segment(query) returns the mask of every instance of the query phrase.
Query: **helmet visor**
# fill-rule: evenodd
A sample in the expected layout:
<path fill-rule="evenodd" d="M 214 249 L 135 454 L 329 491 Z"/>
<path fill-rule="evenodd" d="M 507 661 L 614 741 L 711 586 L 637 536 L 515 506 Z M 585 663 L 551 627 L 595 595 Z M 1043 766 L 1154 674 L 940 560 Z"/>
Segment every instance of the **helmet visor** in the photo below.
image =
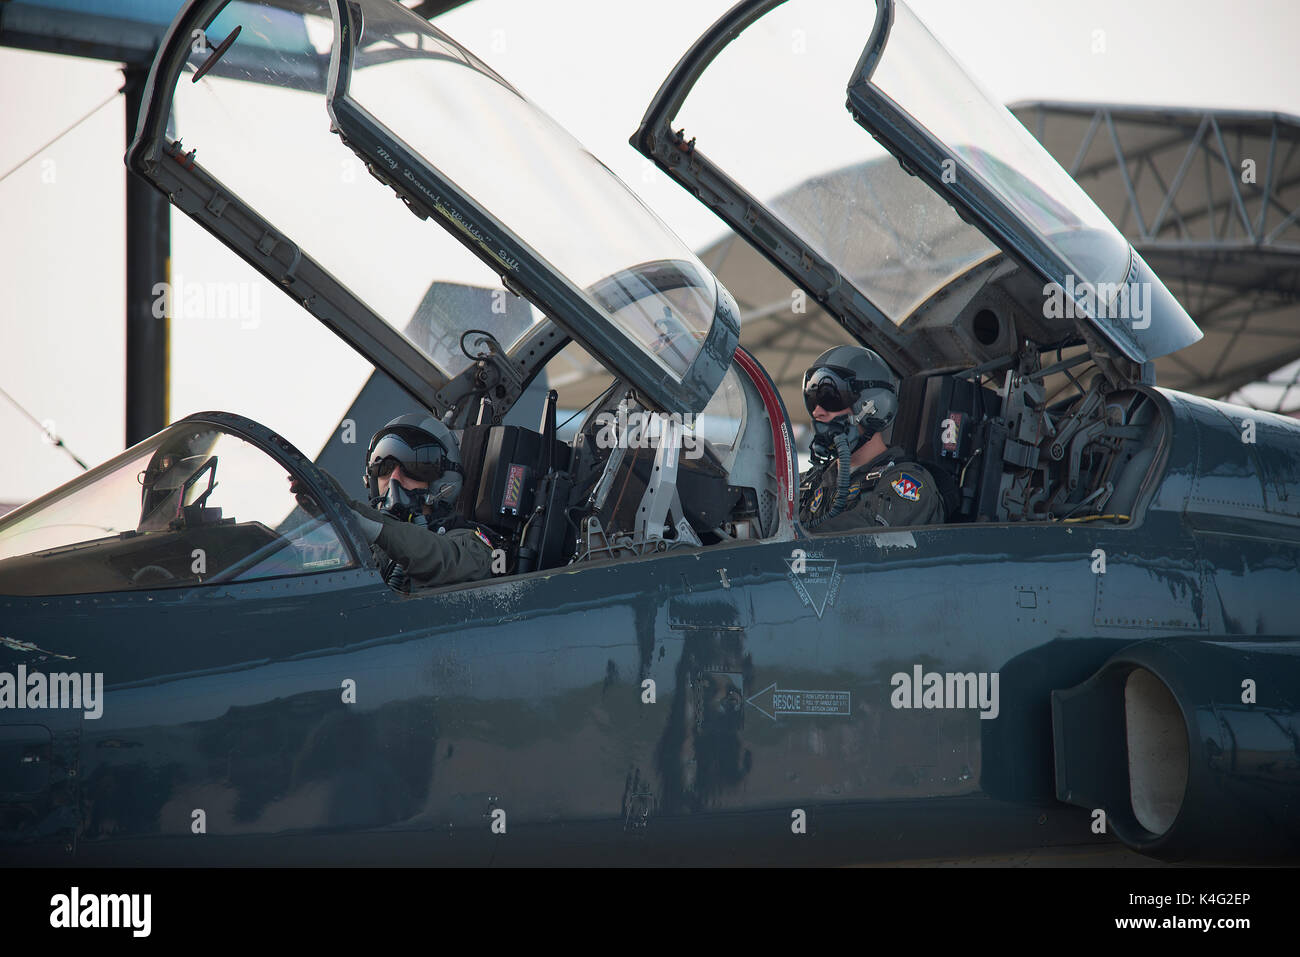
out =
<path fill-rule="evenodd" d="M 443 448 L 435 443 L 422 443 L 414 446 L 398 433 L 388 433 L 379 438 L 370 454 L 369 469 L 378 477 L 384 477 L 391 474 L 396 465 L 400 465 L 404 473 L 417 481 L 432 482 L 443 475 Z"/>
<path fill-rule="evenodd" d="M 819 407 L 828 412 L 838 412 L 851 407 L 856 394 L 852 389 L 852 374 L 828 366 L 809 370 L 804 377 L 803 395 L 807 410 L 811 414 Z"/>
<path fill-rule="evenodd" d="M 803 391 L 806 408 L 811 415 L 818 406 L 828 412 L 836 413 L 853 407 L 859 396 L 866 389 L 879 388 L 894 392 L 898 391 L 893 383 L 885 380 L 865 380 L 856 378 L 852 369 L 833 366 L 824 366 L 811 369 L 805 373 Z"/>

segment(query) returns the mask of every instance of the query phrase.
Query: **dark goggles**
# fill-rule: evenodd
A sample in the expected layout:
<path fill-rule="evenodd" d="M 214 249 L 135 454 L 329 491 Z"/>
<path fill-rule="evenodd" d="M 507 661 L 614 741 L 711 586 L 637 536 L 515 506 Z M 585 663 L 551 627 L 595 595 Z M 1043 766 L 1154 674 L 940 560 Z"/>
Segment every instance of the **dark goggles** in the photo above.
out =
<path fill-rule="evenodd" d="M 389 477 L 399 463 L 405 474 L 417 481 L 432 482 L 444 474 L 443 448 L 435 443 L 413 446 L 397 433 L 388 433 L 379 438 L 370 454 L 369 469 L 378 477 Z"/>
<path fill-rule="evenodd" d="M 880 388 L 895 391 L 891 382 L 878 380 L 863 380 L 855 378 L 851 370 L 828 366 L 811 369 L 805 373 L 803 391 L 806 408 L 811 415 L 819 405 L 825 411 L 835 413 L 850 408 L 865 389 Z"/>

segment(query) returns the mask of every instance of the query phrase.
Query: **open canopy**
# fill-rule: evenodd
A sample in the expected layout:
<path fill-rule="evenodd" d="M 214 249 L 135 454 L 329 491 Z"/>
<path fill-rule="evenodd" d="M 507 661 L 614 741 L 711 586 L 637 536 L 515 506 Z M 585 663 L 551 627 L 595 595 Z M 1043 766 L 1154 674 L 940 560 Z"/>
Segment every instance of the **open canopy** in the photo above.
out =
<path fill-rule="evenodd" d="M 790 277 L 819 299 L 856 337 L 884 354 L 900 372 L 918 372 L 984 361 L 1003 344 L 1001 335 L 982 343 L 960 327 L 961 310 L 945 300 L 955 288 L 1007 274 L 1012 265 L 1035 277 L 1019 291 L 1057 285 L 1073 302 L 1050 302 L 1045 290 L 1016 324 L 1019 336 L 1046 348 L 1091 338 L 1136 365 L 1196 341 L 1200 331 L 1109 220 L 1018 121 L 974 82 L 903 4 L 888 0 L 848 5 L 821 0 L 755 0 L 737 5 L 696 42 L 662 86 L 632 142 L 683 183 Z"/>
<path fill-rule="evenodd" d="M 148 103 L 128 161 L 198 220 L 431 408 L 444 411 L 466 394 L 456 381 L 476 373 L 475 360 L 492 353 L 501 361 L 500 413 L 538 362 L 572 337 L 654 404 L 674 411 L 699 412 L 717 389 L 739 339 L 738 309 L 710 272 L 617 178 L 558 125 L 456 41 L 392 0 L 260 0 L 192 0 L 175 21 L 151 73 Z M 442 281 L 485 286 L 497 279 L 537 307 L 525 315 L 502 304 L 487 327 L 453 310 L 428 308 L 428 291 Z M 339 173 L 352 159 L 349 146 L 378 182 L 357 183 Z M 445 234 L 411 218 L 406 210 L 444 226 Z"/>

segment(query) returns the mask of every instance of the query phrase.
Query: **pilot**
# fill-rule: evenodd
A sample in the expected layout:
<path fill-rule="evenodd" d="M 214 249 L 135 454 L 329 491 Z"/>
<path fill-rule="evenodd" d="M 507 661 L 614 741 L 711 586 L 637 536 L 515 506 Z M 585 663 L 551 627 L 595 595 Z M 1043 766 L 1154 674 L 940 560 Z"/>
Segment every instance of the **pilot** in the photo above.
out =
<path fill-rule="evenodd" d="M 412 413 L 392 419 L 372 437 L 369 444 L 363 481 L 371 496 L 369 506 L 348 499 L 387 584 L 401 591 L 486 579 L 492 574 L 493 542 L 483 530 L 461 518 L 453 509 L 463 486 L 458 443 L 448 426 L 425 413 Z M 296 483 L 290 490 L 299 493 Z"/>
<path fill-rule="evenodd" d="M 805 373 L 803 387 L 805 403 L 813 419 L 812 468 L 801 476 L 801 522 L 818 531 L 848 531 L 865 527 L 925 525 L 944 521 L 943 501 L 930 472 L 915 462 L 903 447 L 887 446 L 882 434 L 893 422 L 898 406 L 898 382 L 891 369 L 878 354 L 862 347 L 845 345 L 825 351 Z"/>

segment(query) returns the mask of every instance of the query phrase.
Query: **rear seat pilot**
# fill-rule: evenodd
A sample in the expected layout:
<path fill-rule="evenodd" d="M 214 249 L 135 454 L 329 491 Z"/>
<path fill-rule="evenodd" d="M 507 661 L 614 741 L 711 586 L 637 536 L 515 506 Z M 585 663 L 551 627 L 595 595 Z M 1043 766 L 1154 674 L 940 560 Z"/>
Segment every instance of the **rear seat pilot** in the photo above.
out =
<path fill-rule="evenodd" d="M 800 519 L 808 527 L 823 531 L 845 531 L 884 526 L 905 526 L 943 523 L 945 516 L 942 497 L 930 472 L 915 461 L 913 453 L 899 446 L 886 446 L 882 433 L 892 424 L 898 408 L 898 382 L 891 369 L 878 354 L 862 347 L 843 345 L 824 352 L 805 373 L 803 390 L 806 406 L 814 421 L 813 467 L 801 476 Z M 846 459 L 849 476 L 841 482 L 840 465 Z"/>

